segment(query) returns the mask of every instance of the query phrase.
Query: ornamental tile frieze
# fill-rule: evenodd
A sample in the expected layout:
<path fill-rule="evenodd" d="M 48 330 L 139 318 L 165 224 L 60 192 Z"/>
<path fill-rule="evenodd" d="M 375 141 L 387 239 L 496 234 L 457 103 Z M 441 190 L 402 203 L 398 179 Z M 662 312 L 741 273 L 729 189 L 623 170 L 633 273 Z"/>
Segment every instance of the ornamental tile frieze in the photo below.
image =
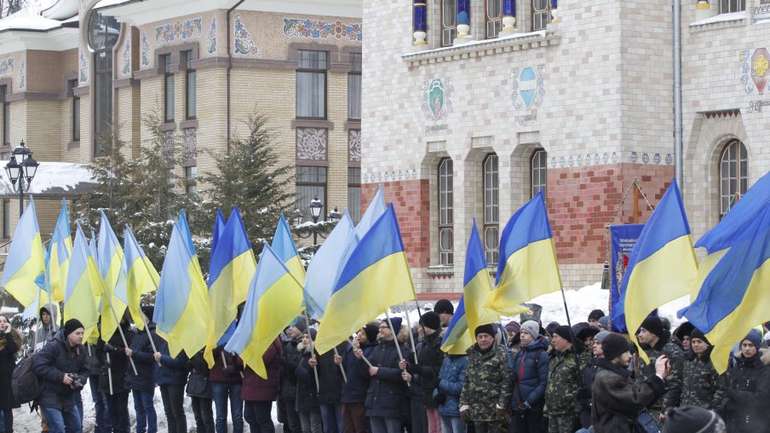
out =
<path fill-rule="evenodd" d="M 361 162 L 361 130 L 352 129 L 348 131 L 349 149 L 349 162 Z"/>
<path fill-rule="evenodd" d="M 7 75 L 11 74 L 14 70 L 15 66 L 15 59 L 11 57 L 9 58 L 5 58 L 0 60 L 0 75 Z"/>
<path fill-rule="evenodd" d="M 573 168 L 588 167 L 604 165 L 613 165 L 623 163 L 650 165 L 673 165 L 673 154 L 669 153 L 628 151 L 630 152 L 589 152 L 584 154 L 555 156 L 552 155 L 549 159 L 549 168 Z"/>
<path fill-rule="evenodd" d="M 192 39 L 196 39 L 202 34 L 203 21 L 203 17 L 196 17 L 185 20 L 167 23 L 155 27 L 155 41 L 159 46 L 181 41 L 187 41 Z"/>
<path fill-rule="evenodd" d="M 327 129 L 323 128 L 296 128 L 296 157 L 298 160 L 311 161 L 324 161 L 327 159 L 328 133 Z"/>
<path fill-rule="evenodd" d="M 300 19 L 288 18 L 283 18 L 284 24 L 283 32 L 286 37 L 291 38 L 324 39 L 349 40 L 358 42 L 362 41 L 362 25 L 358 23 L 347 23 L 339 21 L 330 21 L 314 20 L 307 18 Z"/>
<path fill-rule="evenodd" d="M 252 35 L 243 22 L 240 15 L 236 15 L 233 23 L 234 45 L 234 55 L 243 56 L 256 56 L 258 52 L 257 46 Z"/>

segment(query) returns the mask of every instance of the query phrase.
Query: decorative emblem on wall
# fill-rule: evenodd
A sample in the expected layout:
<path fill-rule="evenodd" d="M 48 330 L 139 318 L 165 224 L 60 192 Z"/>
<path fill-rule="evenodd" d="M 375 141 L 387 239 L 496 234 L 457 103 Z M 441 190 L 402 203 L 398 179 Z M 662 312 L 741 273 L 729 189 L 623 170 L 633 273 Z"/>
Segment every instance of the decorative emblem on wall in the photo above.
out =
<path fill-rule="evenodd" d="M 252 36 L 244 24 L 242 23 L 240 15 L 236 15 L 233 26 L 233 30 L 235 39 L 234 52 L 237 55 L 256 55 L 258 50 Z"/>
<path fill-rule="evenodd" d="M 216 18 L 213 18 L 209 28 L 207 39 L 208 39 L 208 46 L 207 50 L 208 54 L 212 55 L 216 53 L 217 47 L 217 25 Z"/>
<path fill-rule="evenodd" d="M 443 119 L 449 111 L 450 106 L 449 99 L 449 90 L 442 79 L 432 79 L 427 82 L 426 87 L 424 91 L 423 102 L 422 106 L 423 110 L 432 120 L 437 121 Z"/>
<path fill-rule="evenodd" d="M 327 159 L 327 150 L 328 138 L 327 129 L 323 128 L 296 128 L 296 135 L 297 139 L 296 146 L 296 157 L 299 160 L 314 161 L 323 161 Z"/>
<path fill-rule="evenodd" d="M 545 95 L 544 76 L 545 65 L 539 65 L 537 66 L 529 66 L 522 68 L 515 68 L 512 73 L 513 83 L 512 94 L 514 110 L 525 113 L 516 117 L 516 121 L 521 124 L 537 120 L 537 110 L 542 103 Z"/>
<path fill-rule="evenodd" d="M 174 42 L 178 40 L 184 41 L 202 33 L 202 17 L 196 17 L 190 19 L 162 24 L 162 25 L 155 27 L 156 34 L 155 41 L 161 44 L 166 44 Z"/>
<path fill-rule="evenodd" d="M 349 162 L 361 162 L 361 130 L 351 129 L 349 132 Z"/>
<path fill-rule="evenodd" d="M 317 20 L 284 18 L 284 27 L 283 31 L 286 36 L 290 38 L 330 39 L 335 39 L 340 40 L 345 39 L 355 41 L 362 41 L 362 28 L 361 24 L 355 23 L 344 23 L 340 21 L 329 22 Z"/>
<path fill-rule="evenodd" d="M 146 33 L 142 31 L 141 38 L 141 63 L 143 67 L 150 65 L 150 50 L 148 41 Z"/>
<path fill-rule="evenodd" d="M 14 69 L 14 62 L 15 62 L 14 58 L 8 58 L 0 60 L 0 75 L 4 75 L 9 73 L 13 71 Z"/>
<path fill-rule="evenodd" d="M 131 39 L 129 36 L 126 40 L 122 53 L 122 60 L 123 64 L 122 71 L 123 76 L 129 76 L 131 72 Z"/>
<path fill-rule="evenodd" d="M 764 95 L 770 75 L 770 53 L 767 48 L 759 48 L 755 49 L 746 49 L 741 52 L 741 80 L 744 87 L 744 91 L 748 95 L 752 94 L 756 91 L 760 95 Z"/>
<path fill-rule="evenodd" d="M 88 81 L 88 59 L 84 52 L 85 51 L 80 51 L 79 64 L 79 79 L 82 84 Z"/>

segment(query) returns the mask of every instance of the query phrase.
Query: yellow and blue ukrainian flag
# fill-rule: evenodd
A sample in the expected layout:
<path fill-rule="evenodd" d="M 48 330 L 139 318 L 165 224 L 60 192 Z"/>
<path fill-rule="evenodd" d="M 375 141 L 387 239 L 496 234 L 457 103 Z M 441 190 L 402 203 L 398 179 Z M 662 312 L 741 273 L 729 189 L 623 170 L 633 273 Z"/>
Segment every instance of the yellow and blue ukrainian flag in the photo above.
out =
<path fill-rule="evenodd" d="M 247 300 L 239 322 L 232 336 L 225 346 L 226 352 L 237 353 L 246 365 L 262 378 L 267 380 L 267 371 L 262 358 L 266 351 L 287 325 L 291 323 L 302 311 L 302 287 L 292 275 L 282 259 L 275 253 L 271 247 L 265 244 L 262 251 L 256 273 L 251 282 Z"/>
<path fill-rule="evenodd" d="M 273 239 L 271 244 L 271 248 L 298 281 L 303 285 L 305 280 L 305 270 L 301 260 L 297 252 L 288 223 L 282 213 L 279 218 Z"/>
<path fill-rule="evenodd" d="M 104 292 L 102 297 L 100 331 L 101 338 L 105 341 L 109 341 L 118 327 L 127 307 L 128 301 L 126 289 L 126 271 L 123 250 L 116 236 L 104 211 L 101 209 L 97 246 L 97 263 L 104 286 Z"/>
<path fill-rule="evenodd" d="M 441 349 L 450 354 L 465 354 L 467 350 L 474 342 L 473 336 L 476 328 L 480 325 L 499 322 L 499 313 L 484 307 L 493 289 L 485 257 L 484 249 L 474 219 L 466 252 L 464 276 L 464 292 L 457 309 L 450 322 L 443 339 Z M 527 309 L 521 308 L 522 312 Z"/>
<path fill-rule="evenodd" d="M 539 192 L 536 196 L 514 213 L 502 232 L 499 247 L 500 254 L 496 279 L 496 287 L 487 306 L 503 314 L 512 315 L 521 312 L 521 304 L 541 295 L 561 290 L 562 286 L 551 229 L 547 214 L 543 192 Z"/>
<path fill-rule="evenodd" d="M 208 280 L 209 290 L 209 305 L 213 322 L 210 328 L 204 357 L 210 366 L 214 364 L 213 350 L 219 345 L 219 341 L 236 318 L 238 305 L 246 300 L 250 284 L 256 271 L 256 262 L 251 244 L 246 234 L 239 209 L 234 207 L 222 232 L 217 237 L 216 247 L 212 253 Z M 215 233 L 219 230 L 215 226 Z"/>
<path fill-rule="evenodd" d="M 83 324 L 85 330 L 84 341 L 93 341 L 93 337 L 98 335 L 97 326 L 100 312 L 99 307 L 104 290 L 102 279 L 87 240 L 79 224 L 76 229 L 75 240 L 67 276 L 67 283 L 65 287 L 64 312 L 64 320 L 77 319 Z"/>
<path fill-rule="evenodd" d="M 143 330 L 144 326 L 143 314 L 141 310 L 141 296 L 156 291 L 159 285 L 160 277 L 154 266 L 146 255 L 136 239 L 131 228 L 127 225 L 124 230 L 124 267 L 126 270 L 126 282 L 125 282 L 127 301 L 127 306 L 135 325 L 138 329 Z"/>
<path fill-rule="evenodd" d="M 158 334 L 168 342 L 170 355 L 174 358 L 183 350 L 188 356 L 192 356 L 205 346 L 211 320 L 207 289 L 194 248 L 184 212 L 180 212 L 178 219 L 173 228 L 170 241 L 162 269 L 153 317 Z"/>
<path fill-rule="evenodd" d="M 218 241 L 221 235 L 224 230 L 226 221 L 220 208 L 217 208 L 215 212 L 215 220 L 212 232 L 211 251 L 210 256 L 213 257 Z"/>
<path fill-rule="evenodd" d="M 15 229 L 4 268 L 1 285 L 22 305 L 26 307 L 34 303 L 38 298 L 45 285 L 45 253 L 38 224 L 34 202 L 30 200 Z"/>
<path fill-rule="evenodd" d="M 333 348 L 363 326 L 366 322 L 375 318 L 392 306 L 415 298 L 413 283 L 395 212 L 391 203 L 357 245 L 347 261 L 343 266 L 320 324 L 316 341 L 316 350 L 322 354 Z"/>
<path fill-rule="evenodd" d="M 68 208 L 66 200 L 62 199 L 61 207 L 52 236 L 49 248 L 50 253 L 47 259 L 49 288 L 52 297 L 55 302 L 61 302 L 64 298 L 64 289 L 66 282 L 67 269 L 71 254 L 72 246 Z"/>
<path fill-rule="evenodd" d="M 668 188 L 643 228 L 639 238 L 631 253 L 628 267 L 621 283 L 621 293 L 624 293 L 624 308 L 627 328 L 634 342 L 639 346 L 636 333 L 642 323 L 655 308 L 688 294 L 697 276 L 697 263 L 692 243 L 689 225 L 679 189 L 674 180 Z M 650 362 L 645 352 L 640 349 L 639 354 L 645 362 Z"/>

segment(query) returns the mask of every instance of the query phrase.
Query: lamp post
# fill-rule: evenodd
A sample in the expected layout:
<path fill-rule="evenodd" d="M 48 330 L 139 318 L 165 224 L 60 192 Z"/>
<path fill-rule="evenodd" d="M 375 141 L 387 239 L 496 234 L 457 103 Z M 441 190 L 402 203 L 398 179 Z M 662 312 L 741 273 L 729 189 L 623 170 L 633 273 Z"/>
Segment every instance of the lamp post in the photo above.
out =
<path fill-rule="evenodd" d="M 322 211 L 324 207 L 324 203 L 317 197 L 314 197 L 311 201 L 308 207 L 314 224 L 317 224 L 321 216 Z M 312 228 L 313 242 L 313 247 L 317 246 L 317 240 L 319 235 L 323 238 L 327 237 L 322 231 L 320 234 L 317 226 Z M 328 219 L 333 222 L 338 220 L 341 218 L 341 214 L 336 207 L 328 215 Z M 294 210 L 295 216 L 295 222 L 298 226 L 302 221 L 302 212 L 298 209 Z M 305 239 L 309 237 L 311 233 L 302 231 L 296 234 L 300 238 Z"/>
<path fill-rule="evenodd" d="M 32 156 L 33 152 L 25 146 L 23 139 L 20 144 L 12 152 L 9 162 L 6 164 L 5 169 L 14 191 L 18 192 L 20 205 L 19 213 L 21 217 L 24 210 L 23 201 L 24 203 L 24 193 L 29 190 L 32 181 L 35 176 L 39 164 Z"/>
<path fill-rule="evenodd" d="M 310 203 L 309 207 L 314 224 L 317 223 L 323 208 L 323 203 L 316 196 Z M 317 244 L 317 230 L 313 230 L 313 238 L 314 246 L 318 245 Z"/>

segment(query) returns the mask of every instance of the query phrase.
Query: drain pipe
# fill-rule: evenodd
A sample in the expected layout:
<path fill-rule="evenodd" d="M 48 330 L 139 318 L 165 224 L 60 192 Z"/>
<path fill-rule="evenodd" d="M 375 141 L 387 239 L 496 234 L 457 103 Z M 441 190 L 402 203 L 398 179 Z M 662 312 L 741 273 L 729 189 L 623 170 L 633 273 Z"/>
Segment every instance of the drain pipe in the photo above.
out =
<path fill-rule="evenodd" d="M 672 16 L 673 32 L 673 64 L 674 82 L 673 86 L 674 120 L 674 143 L 675 165 L 675 178 L 681 191 L 684 187 L 683 182 L 684 178 L 683 141 L 683 123 L 682 81 L 682 46 L 681 23 L 681 0 L 673 0 L 673 12 Z"/>
<path fill-rule="evenodd" d="M 238 2 L 226 11 L 226 21 L 227 35 L 226 39 L 227 55 L 228 59 L 226 73 L 226 148 L 228 155 L 230 150 L 231 132 L 231 76 L 232 64 L 231 41 L 231 14 L 236 8 L 242 4 L 245 0 L 236 1 Z"/>

